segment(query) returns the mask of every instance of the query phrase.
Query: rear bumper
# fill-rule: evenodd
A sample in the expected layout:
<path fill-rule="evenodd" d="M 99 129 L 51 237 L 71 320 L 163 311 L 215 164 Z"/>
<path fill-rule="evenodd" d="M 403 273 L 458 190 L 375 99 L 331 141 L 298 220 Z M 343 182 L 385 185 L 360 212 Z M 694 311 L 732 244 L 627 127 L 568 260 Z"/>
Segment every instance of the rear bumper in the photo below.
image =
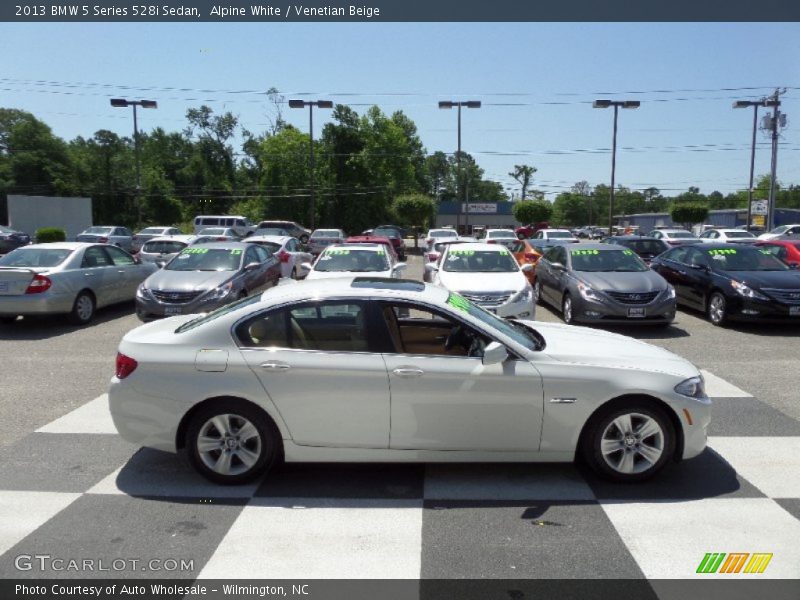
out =
<path fill-rule="evenodd" d="M 178 427 L 183 414 L 183 408 L 166 399 L 147 396 L 137 393 L 129 384 L 114 377 L 111 381 L 108 393 L 110 413 L 115 426 L 121 437 L 127 441 L 135 444 L 169 452 L 176 453 L 176 436 Z"/>
<path fill-rule="evenodd" d="M 5 316 L 44 314 L 69 313 L 72 309 L 75 298 L 71 294 L 61 293 L 53 293 L 49 290 L 40 294 L 31 294 L 12 296 L 0 296 L 0 315 Z"/>

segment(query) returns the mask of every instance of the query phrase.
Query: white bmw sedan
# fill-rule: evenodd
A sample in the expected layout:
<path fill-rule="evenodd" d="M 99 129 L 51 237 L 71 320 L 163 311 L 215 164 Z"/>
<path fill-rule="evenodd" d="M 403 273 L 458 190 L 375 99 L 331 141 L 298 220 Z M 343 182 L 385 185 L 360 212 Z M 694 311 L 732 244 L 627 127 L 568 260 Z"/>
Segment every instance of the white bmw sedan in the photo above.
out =
<path fill-rule="evenodd" d="M 204 315 L 177 316 L 138 327 L 122 339 L 109 392 L 110 411 L 119 434 L 130 442 L 169 452 L 185 451 L 198 473 L 223 485 L 245 482 L 263 473 L 277 462 L 565 462 L 582 456 L 599 474 L 619 481 L 639 481 L 654 475 L 669 462 L 694 457 L 704 450 L 711 409 L 700 373 L 691 363 L 667 351 L 627 337 L 592 329 L 527 321 L 506 321 L 441 288 L 410 280 L 362 277 L 305 282 L 274 288 Z"/>

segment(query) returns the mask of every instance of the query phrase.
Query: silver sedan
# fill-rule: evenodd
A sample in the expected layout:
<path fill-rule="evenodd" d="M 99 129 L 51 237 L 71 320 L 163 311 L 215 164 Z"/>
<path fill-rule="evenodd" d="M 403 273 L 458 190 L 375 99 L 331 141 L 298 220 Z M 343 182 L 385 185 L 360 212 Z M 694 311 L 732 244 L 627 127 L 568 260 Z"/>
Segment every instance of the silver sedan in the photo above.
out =
<path fill-rule="evenodd" d="M 0 259 L 0 321 L 7 323 L 12 322 L 20 315 L 51 314 L 68 314 L 72 322 L 82 325 L 91 321 L 97 308 L 134 299 L 138 285 L 158 268 L 153 264 L 139 264 L 130 254 L 113 245 L 76 242 L 61 242 L 31 245 L 17 249 Z"/>

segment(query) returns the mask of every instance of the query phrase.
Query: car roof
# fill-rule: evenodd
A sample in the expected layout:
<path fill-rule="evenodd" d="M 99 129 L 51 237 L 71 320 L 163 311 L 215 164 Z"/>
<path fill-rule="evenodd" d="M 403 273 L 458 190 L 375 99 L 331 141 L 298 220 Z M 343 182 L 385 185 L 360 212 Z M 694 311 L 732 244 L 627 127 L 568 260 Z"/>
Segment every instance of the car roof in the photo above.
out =
<path fill-rule="evenodd" d="M 459 245 L 459 250 L 489 251 L 502 252 L 502 251 L 509 252 L 505 245 L 499 244 L 491 244 L 480 242 L 467 242 Z"/>
<path fill-rule="evenodd" d="M 265 235 L 255 236 L 256 235 L 245 238 L 242 243 L 260 242 L 261 241 L 272 242 L 281 244 L 281 245 L 294 238 L 291 236 L 285 236 Z"/>
<path fill-rule="evenodd" d="M 393 245 L 390 239 L 385 237 L 377 236 L 369 236 L 365 235 L 363 236 L 351 236 L 345 239 L 345 243 L 357 243 L 361 244 L 366 243 L 373 243 L 385 245 Z"/>
<path fill-rule="evenodd" d="M 202 244 L 202 248 L 215 249 L 246 249 L 251 246 L 247 243 L 236 241 L 220 241 L 218 242 L 211 242 Z"/>
<path fill-rule="evenodd" d="M 377 297 L 396 298 L 405 298 L 410 296 L 416 299 L 429 301 L 440 304 L 445 302 L 449 294 L 444 288 L 414 280 L 372 277 L 346 277 L 298 281 L 292 284 L 275 286 L 265 291 L 261 297 L 263 301 L 272 304 L 298 300 L 335 298 L 343 296 L 357 298 Z"/>
<path fill-rule="evenodd" d="M 145 244 L 153 242 L 174 241 L 178 241 L 182 242 L 187 243 L 199 236 L 193 235 L 173 235 L 171 236 L 158 236 L 146 241 Z"/>
<path fill-rule="evenodd" d="M 638 240 L 661 241 L 654 238 L 648 236 L 640 235 L 624 235 L 622 236 L 609 236 L 608 240 L 609 239 L 622 240 L 629 240 L 633 241 Z"/>
<path fill-rule="evenodd" d="M 334 244 L 327 247 L 326 250 L 331 249 L 351 249 L 373 251 L 385 251 L 383 243 L 362 243 L 358 242 L 354 243 L 348 243 L 346 242 L 341 244 Z"/>
<path fill-rule="evenodd" d="M 614 251 L 612 250 L 621 251 L 625 250 L 613 244 L 607 244 L 599 242 L 593 242 L 591 243 L 586 243 L 566 245 L 561 245 L 564 247 L 568 247 L 573 250 L 591 250 Z"/>
<path fill-rule="evenodd" d="M 44 248 L 49 249 L 59 249 L 74 250 L 97 245 L 105 245 L 91 242 L 50 242 L 48 243 L 40 243 L 20 247 L 23 249 Z"/>

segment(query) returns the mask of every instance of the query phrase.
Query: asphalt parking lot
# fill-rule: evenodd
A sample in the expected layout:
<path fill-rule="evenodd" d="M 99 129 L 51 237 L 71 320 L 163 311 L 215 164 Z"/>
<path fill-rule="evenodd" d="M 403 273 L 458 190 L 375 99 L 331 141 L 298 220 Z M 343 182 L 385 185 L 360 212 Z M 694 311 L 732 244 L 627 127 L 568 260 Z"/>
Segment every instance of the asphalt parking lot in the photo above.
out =
<path fill-rule="evenodd" d="M 24 320 L 0 328 L 0 363 L 3 373 L 0 412 L 5 432 L 0 447 L 0 578 L 108 577 L 109 573 L 68 573 L 51 569 L 20 571 L 14 562 L 20 555 L 49 554 L 64 558 L 179 559 L 193 561 L 188 571 L 153 572 L 129 566 L 111 576 L 194 578 L 240 577 L 299 578 L 570 578 L 661 579 L 691 577 L 705 552 L 774 552 L 768 576 L 800 581 L 800 405 L 795 386 L 800 326 L 751 325 L 717 329 L 697 314 L 681 311 L 670 328 L 618 327 L 614 331 L 646 340 L 688 358 L 705 371 L 714 402 L 709 449 L 697 458 L 668 468 L 652 482 L 634 486 L 608 485 L 575 465 L 285 465 L 264 479 L 244 486 L 220 487 L 203 481 L 175 456 L 132 446 L 116 436 L 104 396 L 121 336 L 139 324 L 131 303 L 100 311 L 90 327 L 75 327 L 56 317 Z M 421 256 L 410 254 L 407 277 L 422 278 Z M 538 320 L 561 322 L 560 316 L 540 305 Z"/>

